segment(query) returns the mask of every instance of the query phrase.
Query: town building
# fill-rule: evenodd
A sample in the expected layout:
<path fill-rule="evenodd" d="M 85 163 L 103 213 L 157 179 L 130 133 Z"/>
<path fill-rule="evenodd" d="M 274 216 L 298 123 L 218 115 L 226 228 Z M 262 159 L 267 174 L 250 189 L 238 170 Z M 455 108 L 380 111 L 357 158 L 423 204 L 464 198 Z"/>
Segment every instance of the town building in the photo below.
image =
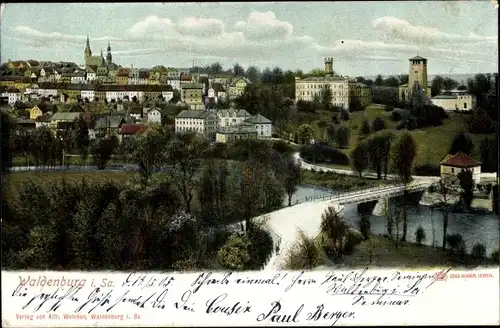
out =
<path fill-rule="evenodd" d="M 302 100 L 305 101 L 313 101 L 315 97 L 319 97 L 326 87 L 332 91 L 332 98 L 331 102 L 333 106 L 341 108 L 348 111 L 351 107 L 357 107 L 362 108 L 372 102 L 371 89 L 367 86 L 347 77 L 339 76 L 335 75 L 333 71 L 333 58 L 325 58 L 325 77 L 310 77 L 301 79 L 300 77 L 295 77 L 295 93 L 296 101 Z"/>
<path fill-rule="evenodd" d="M 468 94 L 460 93 L 462 94 L 449 95 L 443 94 L 445 95 L 438 95 L 431 98 L 431 101 L 434 105 L 442 107 L 445 111 L 469 111 L 476 108 L 476 97 L 472 95 Z"/>
<path fill-rule="evenodd" d="M 147 122 L 150 123 L 157 124 L 161 124 L 162 120 L 160 111 L 157 109 L 152 109 L 147 112 Z"/>
<path fill-rule="evenodd" d="M 426 93 L 428 97 L 431 97 L 431 88 L 428 83 L 427 66 L 427 59 L 420 56 L 416 56 L 409 59 L 410 65 L 408 77 L 408 84 L 404 84 L 399 87 L 399 101 L 402 102 L 408 101 L 411 95 L 411 91 L 414 85 L 418 83 L 418 84 Z"/>
<path fill-rule="evenodd" d="M 244 121 L 244 123 L 248 123 L 253 125 L 254 129 L 257 133 L 257 137 L 261 139 L 265 139 L 273 137 L 272 136 L 272 121 L 259 114 L 252 116 Z"/>
<path fill-rule="evenodd" d="M 215 141 L 221 143 L 226 143 L 244 139 L 255 139 L 258 137 L 258 133 L 255 129 L 255 125 L 250 123 L 244 122 L 238 124 L 227 127 L 222 130 L 217 130 L 216 137 Z"/>
<path fill-rule="evenodd" d="M 471 170 L 475 186 L 480 183 L 481 171 L 481 165 L 482 163 L 474 159 L 470 156 L 461 151 L 453 155 L 450 154 L 444 157 L 440 164 L 440 172 L 442 178 L 447 177 L 451 177 L 452 184 L 458 184 L 458 174 L 465 170 Z"/>
<path fill-rule="evenodd" d="M 4 101 L 10 105 L 14 105 L 16 102 L 21 101 L 21 94 L 20 90 L 14 87 L 0 87 L 0 98 L 5 99 L 2 101 Z"/>
<path fill-rule="evenodd" d="M 217 110 L 217 124 L 218 130 L 223 130 L 227 127 L 239 124 L 250 118 L 251 116 L 246 110 L 242 109 L 224 109 L 222 110 Z"/>
<path fill-rule="evenodd" d="M 182 85 L 181 96 L 181 101 L 187 104 L 191 110 L 204 110 L 203 97 L 203 84 L 199 83 L 187 83 Z"/>
<path fill-rule="evenodd" d="M 228 89 L 228 93 L 229 99 L 233 99 L 237 97 L 242 95 L 246 87 L 250 83 L 247 79 L 243 78 L 238 78 L 234 80 L 234 82 L 229 85 Z"/>
<path fill-rule="evenodd" d="M 217 125 L 217 114 L 213 111 L 187 110 L 183 110 L 176 116 L 175 121 L 175 132 L 177 133 L 196 132 L 201 134 L 207 138 L 214 138 L 216 133 Z"/>

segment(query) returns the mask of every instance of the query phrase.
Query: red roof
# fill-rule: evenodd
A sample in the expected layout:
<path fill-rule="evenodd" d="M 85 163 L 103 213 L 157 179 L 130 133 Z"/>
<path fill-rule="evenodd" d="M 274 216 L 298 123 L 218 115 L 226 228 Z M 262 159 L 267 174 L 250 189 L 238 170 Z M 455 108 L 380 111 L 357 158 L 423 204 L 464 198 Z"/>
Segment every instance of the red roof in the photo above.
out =
<path fill-rule="evenodd" d="M 141 132 L 145 130 L 146 128 L 144 125 L 140 124 L 122 124 L 120 131 L 123 134 L 136 134 Z"/>
<path fill-rule="evenodd" d="M 454 155 L 446 159 L 440 163 L 441 165 L 452 166 L 456 167 L 467 168 L 479 166 L 481 165 L 481 162 L 477 161 L 470 156 L 460 151 Z"/>

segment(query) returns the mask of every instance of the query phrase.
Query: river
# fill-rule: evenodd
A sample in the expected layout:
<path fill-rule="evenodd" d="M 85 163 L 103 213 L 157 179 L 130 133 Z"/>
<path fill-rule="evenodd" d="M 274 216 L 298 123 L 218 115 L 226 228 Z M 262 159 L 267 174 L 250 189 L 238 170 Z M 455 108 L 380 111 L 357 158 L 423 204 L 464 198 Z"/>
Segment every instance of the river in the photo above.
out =
<path fill-rule="evenodd" d="M 466 244 L 467 251 L 470 252 L 474 244 L 478 242 L 485 245 L 488 257 L 491 252 L 499 247 L 500 233 L 500 220 L 494 213 L 484 214 L 449 213 L 448 234 L 456 233 L 461 234 Z M 433 245 L 432 219 L 434 222 L 435 238 L 434 243 L 437 247 L 442 245 L 443 220 L 443 213 L 438 210 L 434 210 L 432 215 L 429 207 L 422 205 L 413 205 L 408 208 L 408 221 L 407 240 L 411 242 L 415 241 L 415 232 L 420 224 L 425 231 L 426 239 L 423 243 L 429 245 Z M 292 201 L 294 204 L 298 198 L 299 202 L 303 202 L 306 197 L 314 197 L 331 194 L 331 190 L 307 185 L 304 185 L 299 188 Z M 359 229 L 359 221 L 361 217 L 357 210 L 357 204 L 350 204 L 345 206 L 344 211 L 344 218 L 347 223 L 354 228 Z M 386 218 L 381 216 L 370 215 L 371 229 L 372 233 L 379 234 L 386 234 Z M 388 204 L 393 211 L 397 205 L 392 199 Z"/>

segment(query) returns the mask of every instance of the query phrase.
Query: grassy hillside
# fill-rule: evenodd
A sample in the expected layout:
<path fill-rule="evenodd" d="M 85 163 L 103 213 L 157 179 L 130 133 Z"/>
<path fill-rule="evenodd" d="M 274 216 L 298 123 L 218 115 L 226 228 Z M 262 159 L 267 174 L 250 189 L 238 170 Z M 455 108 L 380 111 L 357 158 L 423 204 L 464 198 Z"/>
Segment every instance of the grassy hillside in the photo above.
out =
<path fill-rule="evenodd" d="M 437 164 L 447 153 L 454 137 L 460 132 L 467 132 L 467 128 L 466 117 L 453 113 L 449 113 L 449 118 L 444 121 L 442 126 L 436 127 L 432 127 L 410 131 L 417 145 L 417 157 L 415 163 L 416 165 L 427 164 Z M 351 113 L 349 121 L 347 122 L 350 132 L 350 139 L 349 148 L 343 150 L 347 155 L 356 144 L 359 138 L 360 130 L 363 120 L 367 119 L 371 121 L 380 115 L 385 121 L 387 128 L 396 134 L 400 134 L 402 132 L 395 129 L 396 123 L 390 119 L 390 112 L 386 112 L 383 105 L 372 104 L 363 111 Z M 312 116 L 312 114 L 302 114 L 300 118 L 303 123 L 307 122 L 315 127 L 318 136 L 320 132 L 316 125 L 319 120 L 324 120 L 331 123 L 331 113 L 320 111 Z M 480 160 L 480 143 L 483 138 L 487 136 L 494 136 L 494 134 L 488 135 L 470 135 L 474 144 L 473 157 Z"/>

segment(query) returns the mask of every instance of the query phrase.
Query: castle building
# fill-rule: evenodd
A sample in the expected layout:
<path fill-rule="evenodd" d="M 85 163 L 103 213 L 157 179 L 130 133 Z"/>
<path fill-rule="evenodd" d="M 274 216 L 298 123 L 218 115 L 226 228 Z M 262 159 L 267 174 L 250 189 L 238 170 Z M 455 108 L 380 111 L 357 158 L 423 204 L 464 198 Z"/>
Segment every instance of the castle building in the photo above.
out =
<path fill-rule="evenodd" d="M 416 56 L 409 59 L 410 65 L 408 77 L 408 84 L 404 84 L 399 87 L 399 100 L 402 102 L 406 101 L 409 99 L 413 86 L 418 83 L 430 98 L 431 94 L 431 88 L 428 83 L 427 66 L 427 59 L 420 56 Z"/>
<path fill-rule="evenodd" d="M 306 101 L 312 101 L 321 94 L 324 88 L 329 88 L 332 93 L 332 97 L 331 102 L 333 106 L 339 107 L 345 110 L 358 110 L 371 103 L 371 88 L 358 82 L 354 79 L 350 79 L 347 77 L 335 75 L 333 69 L 333 58 L 325 58 L 325 76 L 319 77 L 309 77 L 305 78 L 295 77 L 295 97 L 297 101 L 301 100 Z"/>

